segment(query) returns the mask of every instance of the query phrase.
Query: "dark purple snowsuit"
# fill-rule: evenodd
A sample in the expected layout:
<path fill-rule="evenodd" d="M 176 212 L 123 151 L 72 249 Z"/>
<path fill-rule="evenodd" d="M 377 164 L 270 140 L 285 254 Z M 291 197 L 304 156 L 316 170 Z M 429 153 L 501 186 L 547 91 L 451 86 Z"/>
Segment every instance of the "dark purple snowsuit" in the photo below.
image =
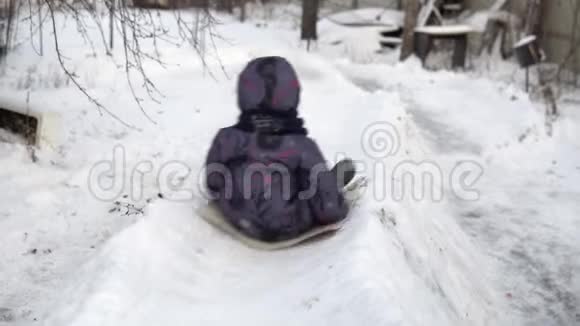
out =
<path fill-rule="evenodd" d="M 267 241 L 275 241 L 294 237 L 317 225 L 333 223 L 345 218 L 348 210 L 334 173 L 327 168 L 324 158 L 315 142 L 307 136 L 302 120 L 297 117 L 300 87 L 295 71 L 287 61 L 280 57 L 266 57 L 252 60 L 240 75 L 238 83 L 238 105 L 242 112 L 236 125 L 221 129 L 215 137 L 207 158 L 207 187 L 216 197 L 215 201 L 222 212 L 231 223 L 249 236 Z"/>

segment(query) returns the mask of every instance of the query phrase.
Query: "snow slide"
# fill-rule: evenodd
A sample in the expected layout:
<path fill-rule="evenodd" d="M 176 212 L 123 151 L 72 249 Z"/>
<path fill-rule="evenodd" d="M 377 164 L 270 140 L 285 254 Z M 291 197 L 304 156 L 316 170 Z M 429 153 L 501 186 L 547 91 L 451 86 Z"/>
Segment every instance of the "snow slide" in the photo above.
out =
<path fill-rule="evenodd" d="M 374 214 L 359 208 L 352 213 L 357 215 L 342 232 L 329 240 L 280 252 L 261 252 L 250 250 L 225 237 L 192 214 L 192 206 L 160 202 L 150 209 L 149 215 L 111 240 L 92 261 L 80 271 L 78 284 L 63 294 L 63 308 L 49 319 L 48 325 L 227 325 L 294 325 L 298 324 L 351 325 L 360 322 L 377 325 L 485 325 L 488 315 L 486 298 L 472 282 L 475 274 L 465 274 L 469 269 L 453 247 L 439 248 L 453 234 L 433 233 L 432 248 L 424 247 L 421 238 L 426 235 L 411 229 L 422 223 L 383 221 Z M 415 244 L 406 242 L 405 237 L 414 237 Z M 419 231 L 429 226 L 421 225 Z"/>
<path fill-rule="evenodd" d="M 77 274 L 76 279 L 62 295 L 64 299 L 48 314 L 47 325 L 273 325 L 351 325 L 361 322 L 375 325 L 494 325 L 497 317 L 497 302 L 487 284 L 487 264 L 447 212 L 445 202 L 376 199 L 375 187 L 389 182 L 391 175 L 381 175 L 372 170 L 373 164 L 382 163 L 388 172 L 398 163 L 407 160 L 421 162 L 426 147 L 398 95 L 381 91 L 368 93 L 355 86 L 334 67 L 315 55 L 297 53 L 289 56 L 304 80 L 303 113 L 314 138 L 318 139 L 327 157 L 332 160 L 344 153 L 360 160 L 370 181 L 365 195 L 351 213 L 353 217 L 341 232 L 327 240 L 279 252 L 262 252 L 249 249 L 214 229 L 195 215 L 195 208 L 205 203 L 200 198 L 184 203 L 157 200 L 147 211 L 146 216 L 108 241 L 102 248 Z M 392 121 L 398 148 L 391 156 L 379 159 L 369 154 L 364 134 L 378 122 Z M 332 97 L 319 97 L 332 89 L 341 89 L 340 93 Z M 327 122 L 330 108 L 334 109 L 331 123 Z M 351 137 L 344 135 L 350 129 Z"/>

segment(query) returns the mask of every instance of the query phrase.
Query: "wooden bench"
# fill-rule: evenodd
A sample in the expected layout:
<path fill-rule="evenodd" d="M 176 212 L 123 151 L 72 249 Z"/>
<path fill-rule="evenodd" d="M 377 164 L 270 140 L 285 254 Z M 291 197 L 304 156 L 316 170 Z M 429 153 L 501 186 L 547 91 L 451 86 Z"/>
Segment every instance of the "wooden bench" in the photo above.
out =
<path fill-rule="evenodd" d="M 46 110 L 35 110 L 35 105 L 29 106 L 25 101 L 20 101 L 13 97 L 6 98 L 0 94 L 0 128 L 21 137 L 27 145 L 31 145 L 40 148 L 55 148 L 60 145 L 63 138 L 61 130 L 61 121 L 60 114 Z"/>
<path fill-rule="evenodd" d="M 424 64 L 432 48 L 433 41 L 438 39 L 447 40 L 452 40 L 455 44 L 452 60 L 452 66 L 455 68 L 465 68 L 465 64 L 467 53 L 468 35 L 474 31 L 470 26 L 464 25 L 451 25 L 447 26 L 426 26 L 415 28 L 415 54 L 421 59 Z"/>

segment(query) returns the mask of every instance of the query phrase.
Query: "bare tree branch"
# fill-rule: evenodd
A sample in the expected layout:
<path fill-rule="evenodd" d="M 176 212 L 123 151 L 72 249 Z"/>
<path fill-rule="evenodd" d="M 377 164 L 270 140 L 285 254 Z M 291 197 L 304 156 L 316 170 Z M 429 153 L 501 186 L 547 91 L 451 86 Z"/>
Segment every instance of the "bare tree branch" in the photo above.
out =
<path fill-rule="evenodd" d="M 140 88 L 152 102 L 159 103 L 164 96 L 147 74 L 146 67 L 148 63 L 155 63 L 166 69 L 167 65 L 161 58 L 160 42 L 177 46 L 188 44 L 198 54 L 205 71 L 209 71 L 210 76 L 217 80 L 209 67 L 205 36 L 209 37 L 208 41 L 212 48 L 212 52 L 218 53 L 215 38 L 221 38 L 214 30 L 217 20 L 211 15 L 208 6 L 195 12 L 191 19 L 184 19 L 181 11 L 174 11 L 179 35 L 172 35 L 169 29 L 164 26 L 159 11 L 155 10 L 128 7 L 126 0 L 119 0 L 115 6 L 115 0 L 106 0 L 106 4 L 89 0 L 64 1 L 60 0 L 39 0 L 37 5 L 33 0 L 28 0 L 28 14 L 30 41 L 35 52 L 40 55 L 42 51 L 32 38 L 37 33 L 41 33 L 42 25 L 46 19 L 51 21 L 53 41 L 59 65 L 68 79 L 97 108 L 100 114 L 105 113 L 129 128 L 139 130 L 138 128 L 122 120 L 105 106 L 87 90 L 76 74 L 67 64 L 68 59 L 62 51 L 58 36 L 61 32 L 57 26 L 62 17 L 64 24 L 71 18 L 75 23 L 77 32 L 95 57 L 102 50 L 115 61 L 113 50 L 113 40 L 115 33 L 121 36 L 122 66 L 130 92 L 141 113 L 152 123 L 157 123 L 144 107 L 144 101 L 140 93 Z M 103 24 L 103 16 L 109 18 L 109 36 L 105 31 Z M 217 61 L 222 72 L 229 78 L 224 65 L 218 54 Z M 45 13 L 41 12 L 44 4 L 49 8 Z M 9 35 L 10 30 L 2 30 L 2 35 Z M 33 20 L 38 16 L 38 24 Z M 13 3 L 20 0 L 7 0 Z M 95 40 L 95 32 L 99 40 Z"/>
<path fill-rule="evenodd" d="M 99 109 L 99 112 L 105 112 L 114 119 L 119 122 L 123 125 L 131 129 L 136 130 L 140 130 L 140 129 L 124 121 L 119 117 L 115 114 L 103 106 L 100 102 L 90 95 L 84 87 L 78 81 L 76 75 L 68 70 L 61 54 L 58 37 L 58 33 L 56 25 L 56 21 L 53 7 L 50 0 L 45 0 L 48 7 L 51 19 L 54 39 L 54 43 L 59 63 L 64 72 L 73 83 L 87 98 L 91 102 Z"/>

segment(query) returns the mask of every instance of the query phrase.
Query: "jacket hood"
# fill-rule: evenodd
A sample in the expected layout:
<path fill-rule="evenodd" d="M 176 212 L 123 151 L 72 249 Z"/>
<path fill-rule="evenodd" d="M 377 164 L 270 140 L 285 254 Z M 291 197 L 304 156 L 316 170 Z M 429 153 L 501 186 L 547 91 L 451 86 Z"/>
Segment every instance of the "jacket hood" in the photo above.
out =
<path fill-rule="evenodd" d="M 254 110 L 269 110 L 276 111 L 281 113 L 296 110 L 299 104 L 300 90 L 300 85 L 295 71 L 288 61 L 281 57 L 274 56 L 270 57 L 261 57 L 250 61 L 239 76 L 237 94 L 238 92 L 238 106 L 242 112 L 246 112 Z"/>

